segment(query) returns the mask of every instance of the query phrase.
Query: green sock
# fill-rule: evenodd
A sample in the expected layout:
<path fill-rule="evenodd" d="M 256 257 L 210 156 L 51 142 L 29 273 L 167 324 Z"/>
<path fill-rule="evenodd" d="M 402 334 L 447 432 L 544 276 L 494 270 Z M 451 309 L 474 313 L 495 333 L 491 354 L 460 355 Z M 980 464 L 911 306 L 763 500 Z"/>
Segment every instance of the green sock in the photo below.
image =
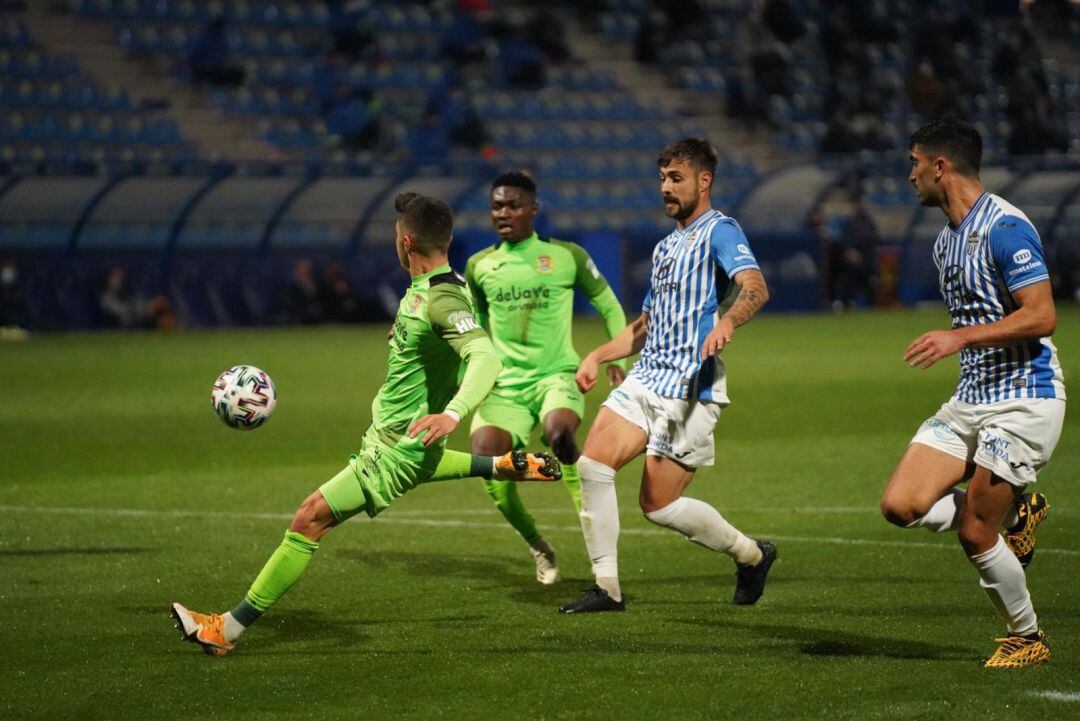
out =
<path fill-rule="evenodd" d="M 521 500 L 515 482 L 509 481 L 488 480 L 484 482 L 485 489 L 505 518 L 529 544 L 533 545 L 539 541 L 541 536 L 536 527 L 534 519 L 525 508 Z"/>
<path fill-rule="evenodd" d="M 578 472 L 577 463 L 571 464 L 562 464 L 562 468 L 563 476 L 562 480 L 564 485 L 569 493 L 577 511 L 580 515 L 581 509 L 581 480 Z"/>
<path fill-rule="evenodd" d="M 297 582 L 305 570 L 313 554 L 319 547 L 319 543 L 310 540 L 299 533 L 290 531 L 285 534 L 283 541 L 271 556 L 253 583 L 246 595 L 245 600 L 261 614 L 268 610 L 290 588 Z"/>
<path fill-rule="evenodd" d="M 494 460 L 492 456 L 475 455 L 449 450 L 445 450 L 433 474 L 428 478 L 426 482 L 467 478 L 474 477 L 491 478 L 494 468 Z"/>

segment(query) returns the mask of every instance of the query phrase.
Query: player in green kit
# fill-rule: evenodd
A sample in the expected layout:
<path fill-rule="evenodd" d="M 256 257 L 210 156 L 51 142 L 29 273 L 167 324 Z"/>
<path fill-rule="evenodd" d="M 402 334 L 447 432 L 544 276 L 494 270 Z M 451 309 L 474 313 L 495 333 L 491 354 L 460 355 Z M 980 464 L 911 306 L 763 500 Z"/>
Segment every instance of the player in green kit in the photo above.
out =
<path fill-rule="evenodd" d="M 616 337 L 626 326 L 625 315 L 615 295 L 586 252 L 577 244 L 538 237 L 534 224 L 539 211 L 534 180 L 521 172 L 510 172 L 495 178 L 491 191 L 491 219 L 501 241 L 469 258 L 465 275 L 475 302 L 478 321 L 489 330 L 503 368 L 492 391 L 477 410 L 471 426 L 473 453 L 498 455 L 524 447 L 537 424 L 542 422 L 545 439 L 563 466 L 563 480 L 580 513 L 580 481 L 575 464 L 580 454 L 574 435 L 584 413 L 584 399 L 573 378 L 580 361 L 572 342 L 574 288 L 581 288 L 603 319 L 608 337 Z M 553 547 L 540 534 L 513 484 L 493 478 L 484 484 L 499 510 L 529 545 L 536 564 L 537 580 L 548 585 L 560 578 Z M 621 361 L 608 367 L 610 382 L 616 386 L 625 376 L 625 365 Z"/>
<path fill-rule="evenodd" d="M 386 380 L 372 403 L 372 422 L 364 434 L 358 454 L 351 457 L 347 466 L 302 502 L 284 538 L 239 604 L 227 614 L 200 614 L 174 603 L 170 609 L 185 640 L 200 644 L 211 656 L 229 654 L 241 633 L 274 604 L 299 579 L 328 530 L 362 511 L 372 518 L 385 509 L 393 499 L 426 482 L 470 477 L 497 478 L 505 481 L 558 480 L 562 476 L 557 462 L 545 453 L 535 455 L 518 452 L 497 457 L 485 457 L 445 450 L 445 437 L 485 398 L 501 368 L 491 341 L 476 322 L 464 279 L 450 268 L 447 258 L 453 222 L 451 209 L 445 202 L 411 193 L 397 195 L 396 245 L 401 262 L 413 279 L 400 305 L 390 338 Z M 459 387 L 458 378 L 462 362 L 466 368 Z"/>

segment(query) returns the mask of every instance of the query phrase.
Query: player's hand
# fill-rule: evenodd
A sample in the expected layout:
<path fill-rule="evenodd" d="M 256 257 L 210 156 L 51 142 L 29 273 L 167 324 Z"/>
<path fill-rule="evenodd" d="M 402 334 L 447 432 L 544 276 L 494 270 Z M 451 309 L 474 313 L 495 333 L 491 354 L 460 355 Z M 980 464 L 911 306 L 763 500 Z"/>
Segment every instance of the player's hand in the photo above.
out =
<path fill-rule="evenodd" d="M 734 330 L 734 324 L 729 319 L 721 318 L 716 326 L 707 336 L 701 348 L 701 359 L 706 360 L 719 354 L 724 348 L 728 344 L 732 341 Z"/>
<path fill-rule="evenodd" d="M 904 361 L 912 367 L 928 368 L 941 359 L 956 353 L 963 348 L 964 344 L 960 335 L 955 331 L 936 330 L 926 333 L 919 337 L 909 345 L 904 356 Z"/>
<path fill-rule="evenodd" d="M 586 393 L 596 385 L 598 373 L 598 363 L 590 353 L 581 362 L 575 376 L 575 380 L 578 387 L 581 392 Z"/>
<path fill-rule="evenodd" d="M 607 373 L 609 382 L 612 387 L 615 387 L 621 384 L 626 377 L 626 371 L 619 366 L 610 363 L 607 367 Z"/>
<path fill-rule="evenodd" d="M 453 432 L 459 426 L 459 421 L 446 413 L 427 415 L 419 419 L 409 428 L 408 434 L 412 439 L 422 435 L 422 442 L 424 446 L 428 446 L 439 439 Z"/>

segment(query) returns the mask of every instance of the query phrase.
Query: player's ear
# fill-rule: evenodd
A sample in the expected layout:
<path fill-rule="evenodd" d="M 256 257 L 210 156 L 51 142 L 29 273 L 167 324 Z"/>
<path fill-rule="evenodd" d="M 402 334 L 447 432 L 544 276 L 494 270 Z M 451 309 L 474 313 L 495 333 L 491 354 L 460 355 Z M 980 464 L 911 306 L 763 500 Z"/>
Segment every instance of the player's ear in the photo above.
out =
<path fill-rule="evenodd" d="M 701 188 L 705 189 L 706 193 L 711 190 L 713 179 L 713 173 L 709 171 L 703 171 L 699 177 L 699 184 Z"/>

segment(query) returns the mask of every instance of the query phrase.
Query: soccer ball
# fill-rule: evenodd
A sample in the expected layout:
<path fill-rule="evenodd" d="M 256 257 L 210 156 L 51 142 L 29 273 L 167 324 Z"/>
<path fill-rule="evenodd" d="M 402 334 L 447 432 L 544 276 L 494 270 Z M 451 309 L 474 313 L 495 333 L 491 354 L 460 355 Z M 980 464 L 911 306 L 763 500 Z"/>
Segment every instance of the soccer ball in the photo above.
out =
<path fill-rule="evenodd" d="M 265 372 L 256 367 L 247 365 L 238 365 L 225 370 L 214 383 L 211 395 L 212 405 L 215 411 L 222 421 L 231 427 L 243 430 L 249 430 L 259 427 L 269 419 L 276 406 L 276 392 L 273 382 Z"/>

